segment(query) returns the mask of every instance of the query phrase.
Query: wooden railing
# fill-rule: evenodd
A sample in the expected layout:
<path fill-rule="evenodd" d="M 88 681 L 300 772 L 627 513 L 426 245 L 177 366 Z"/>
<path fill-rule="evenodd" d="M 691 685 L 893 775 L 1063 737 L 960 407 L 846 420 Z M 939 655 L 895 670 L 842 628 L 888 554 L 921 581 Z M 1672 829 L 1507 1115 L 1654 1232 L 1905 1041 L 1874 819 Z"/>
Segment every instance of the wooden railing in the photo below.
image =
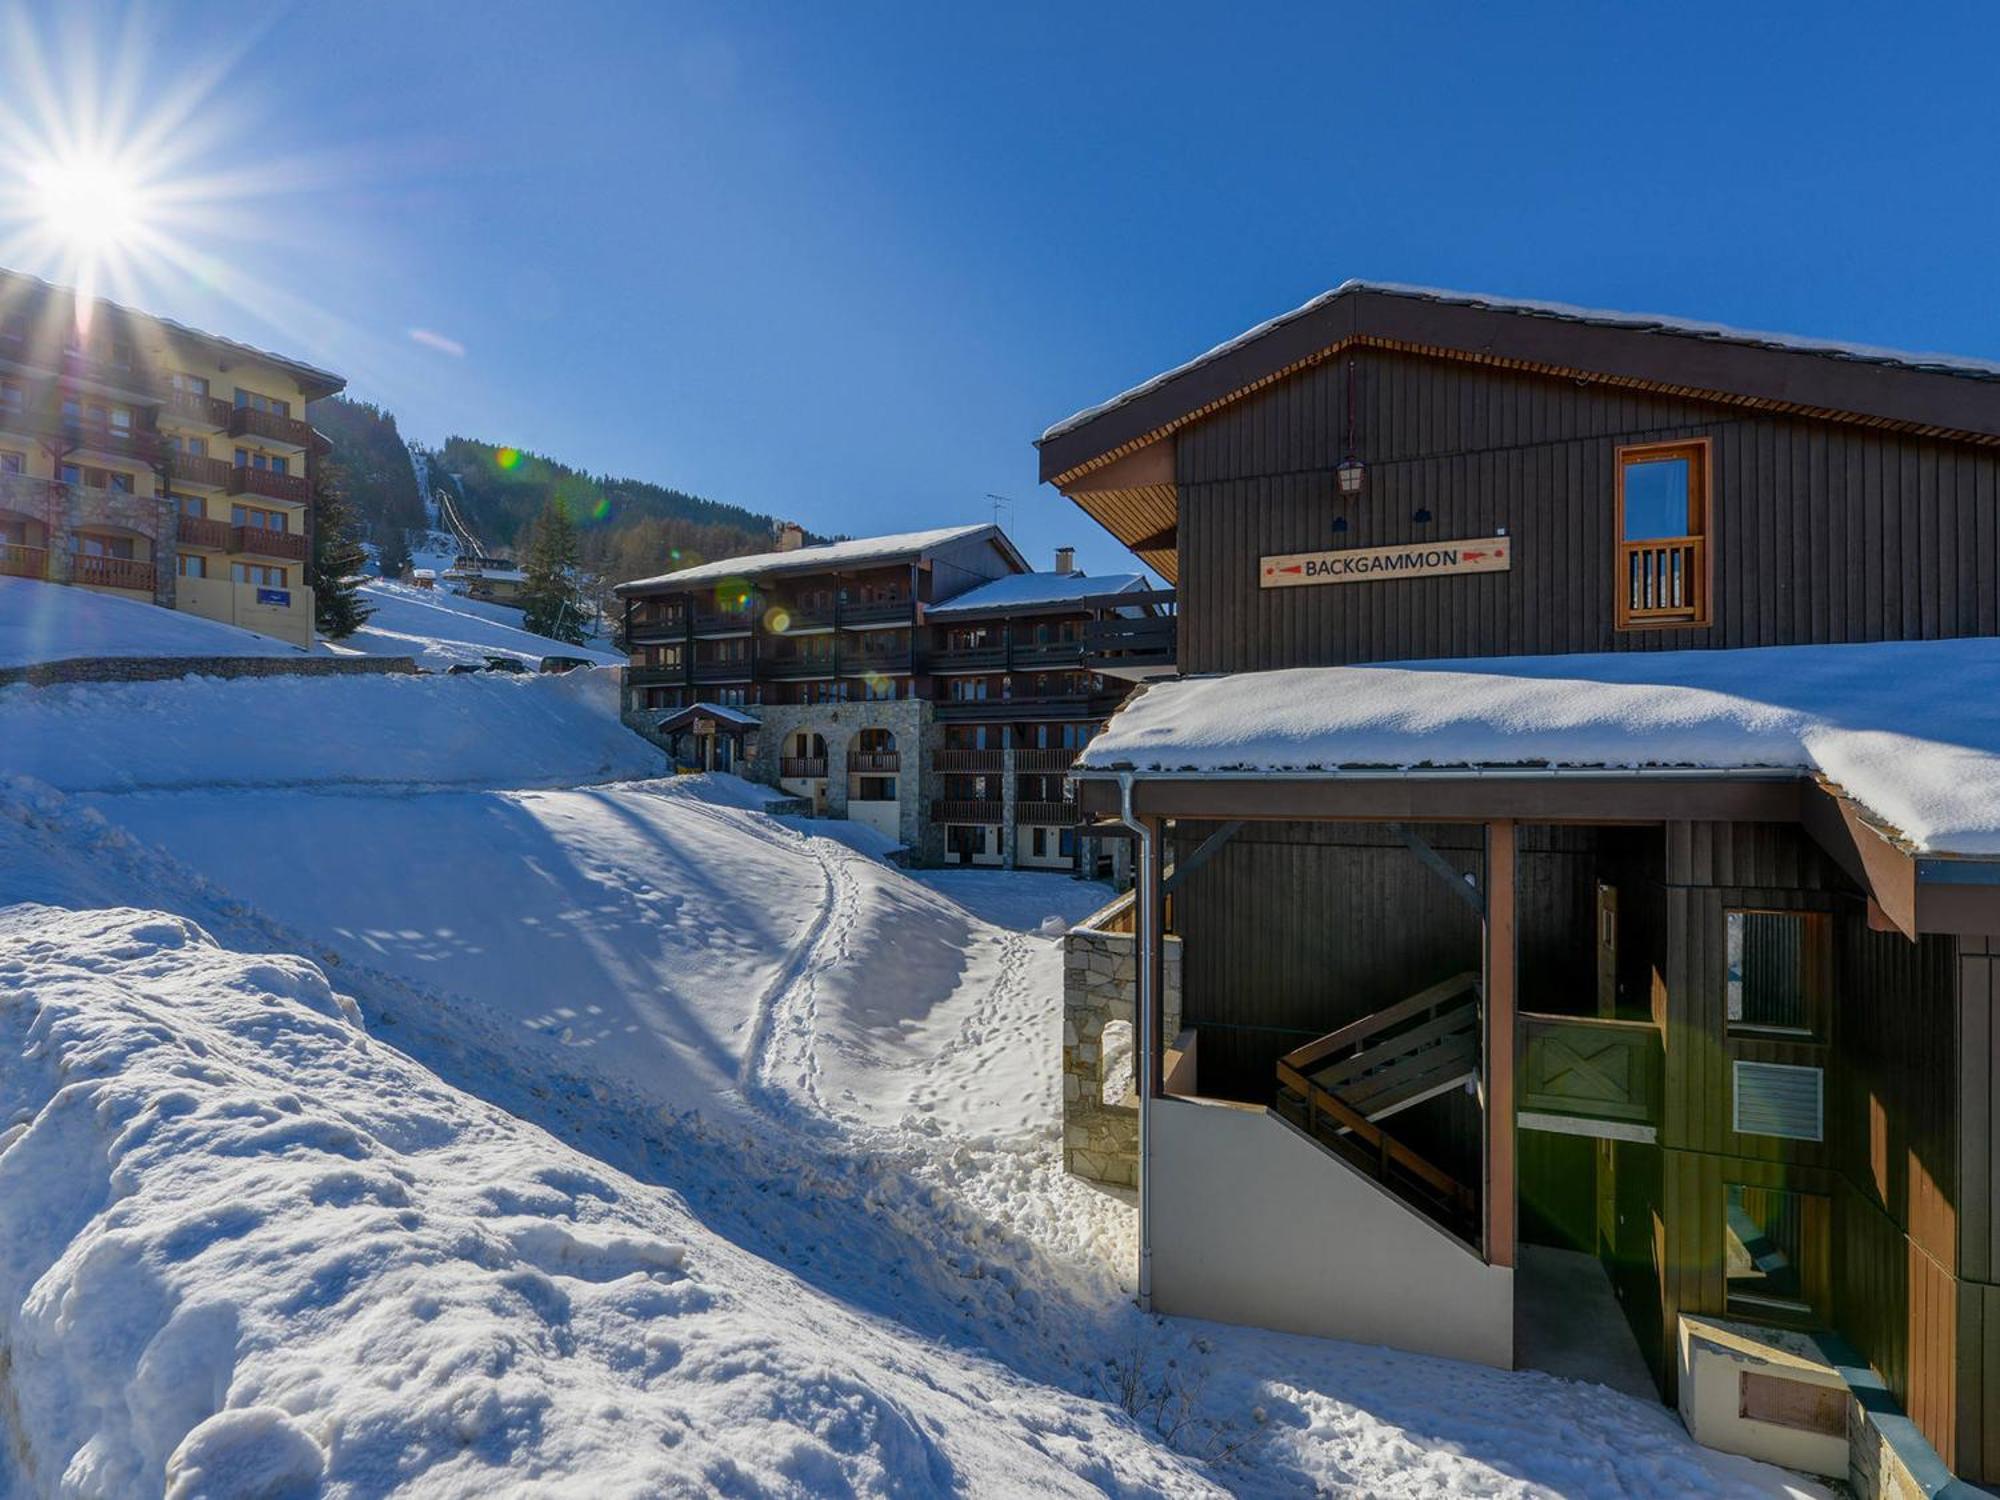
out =
<path fill-rule="evenodd" d="M 216 550 L 229 550 L 232 538 L 232 529 L 228 523 L 210 518 L 183 514 L 178 518 L 176 535 L 179 545 Z"/>
<path fill-rule="evenodd" d="M 746 610 L 737 610 L 707 612 L 697 611 L 692 615 L 692 628 L 697 633 L 728 632 L 740 632 L 749 630 L 754 622 L 751 612 Z"/>
<path fill-rule="evenodd" d="M 82 421 L 60 423 L 58 429 L 61 439 L 70 446 L 91 452 L 118 455 L 149 464 L 157 461 L 162 443 L 156 433 L 116 427 L 108 423 Z"/>
<path fill-rule="evenodd" d="M 939 647 L 927 652 L 925 659 L 926 665 L 934 670 L 1003 670 L 1007 661 L 1007 649 L 1003 643 L 979 646 Z"/>
<path fill-rule="evenodd" d="M 698 683 L 745 680 L 751 676 L 751 666 L 749 660 L 745 659 L 729 661 L 695 661 L 692 670 L 693 680 Z"/>
<path fill-rule="evenodd" d="M 304 476 L 247 466 L 237 466 L 231 470 L 228 487 L 231 493 L 246 493 L 279 500 L 303 503 L 310 500 L 310 486 Z"/>
<path fill-rule="evenodd" d="M 0 575 L 32 579 L 43 579 L 47 577 L 48 549 L 10 543 L 0 543 Z"/>
<path fill-rule="evenodd" d="M 834 675 L 835 665 L 833 652 L 823 653 L 788 652 L 759 657 L 758 665 L 764 674 L 777 679 L 792 679 Z"/>
<path fill-rule="evenodd" d="M 1081 751 L 1073 747 L 1028 748 L 1015 751 L 1015 770 L 1019 773 L 1059 773 L 1068 771 Z"/>
<path fill-rule="evenodd" d="M 900 768 L 900 752 L 885 752 L 850 752 L 847 759 L 847 767 L 850 772 L 865 774 L 881 774 L 898 772 Z"/>
<path fill-rule="evenodd" d="M 1519 1018 L 1518 1106 L 1523 1111 L 1656 1125 L 1659 1113 L 1663 1051 L 1661 1033 L 1651 1022 L 1524 1013 Z"/>
<path fill-rule="evenodd" d="M 232 408 L 226 400 L 190 391 L 170 390 L 162 399 L 162 409 L 169 416 L 191 424 L 220 430 L 228 426 Z"/>
<path fill-rule="evenodd" d="M 133 560 L 79 553 L 72 558 L 72 583 L 141 591 L 151 593 L 155 588 L 155 569 L 152 563 Z"/>
<path fill-rule="evenodd" d="M 1016 803 L 1016 822 L 1020 825 L 1055 827 L 1072 827 L 1079 821 L 1076 804 L 1069 802 L 1020 801 Z"/>
<path fill-rule="evenodd" d="M 843 603 L 839 610 L 840 623 L 844 625 L 867 625 L 905 622 L 911 618 L 913 605 L 909 598 Z"/>
<path fill-rule="evenodd" d="M 303 562 L 307 555 L 307 539 L 303 534 L 245 525 L 231 527 L 231 547 L 234 552 Z"/>
<path fill-rule="evenodd" d="M 780 778 L 804 779 L 823 778 L 827 775 L 827 759 L 823 757 L 780 757 Z"/>
<path fill-rule="evenodd" d="M 665 667 L 657 666 L 629 666 L 626 672 L 626 683 L 633 687 L 684 685 L 688 679 L 686 666 Z"/>
<path fill-rule="evenodd" d="M 966 749 L 940 748 L 933 751 L 932 770 L 940 772 L 981 773 L 1002 771 L 1004 764 L 1004 752 L 999 749 Z"/>
<path fill-rule="evenodd" d="M 1705 541 L 1697 536 L 1621 542 L 1619 548 L 1623 587 L 1624 619 L 1629 622 L 1662 621 L 1696 619 L 1703 613 L 1705 581 Z"/>
<path fill-rule="evenodd" d="M 1042 668 L 1076 667 L 1082 664 L 1083 648 L 1082 640 L 1071 640 L 1042 643 L 1018 642 L 1009 647 L 1009 660 L 1011 668 L 1018 671 Z"/>
<path fill-rule="evenodd" d="M 955 799 L 938 799 L 933 804 L 933 821 L 949 823 L 996 825 L 1002 821 L 1003 804 L 997 800 L 986 801 Z"/>
<path fill-rule="evenodd" d="M 227 430 L 232 437 L 251 437 L 302 448 L 310 445 L 312 433 L 311 425 L 299 419 L 259 410 L 246 406 L 238 406 L 231 409 Z"/>
<path fill-rule="evenodd" d="M 1085 628 L 1083 647 L 1093 666 L 1101 670 L 1124 666 L 1170 665 L 1174 661 L 1177 647 L 1177 621 L 1174 615 L 1136 618 L 1114 617 L 1090 622 Z"/>
<path fill-rule="evenodd" d="M 233 475 L 232 467 L 224 459 L 176 451 L 171 454 L 170 473 L 174 482 L 185 485 L 224 489 L 229 488 Z"/>

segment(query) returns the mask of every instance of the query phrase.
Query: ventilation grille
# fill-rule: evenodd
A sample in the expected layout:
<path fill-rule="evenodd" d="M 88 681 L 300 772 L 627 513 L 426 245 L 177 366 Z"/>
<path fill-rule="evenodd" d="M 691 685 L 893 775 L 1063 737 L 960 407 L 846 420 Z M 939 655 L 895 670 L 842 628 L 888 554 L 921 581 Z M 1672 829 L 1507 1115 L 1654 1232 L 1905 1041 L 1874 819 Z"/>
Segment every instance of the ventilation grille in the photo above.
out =
<path fill-rule="evenodd" d="M 1735 1065 L 1734 1128 L 1736 1132 L 1813 1141 L 1823 1140 L 1823 1072 L 1821 1068 L 1738 1061 Z"/>

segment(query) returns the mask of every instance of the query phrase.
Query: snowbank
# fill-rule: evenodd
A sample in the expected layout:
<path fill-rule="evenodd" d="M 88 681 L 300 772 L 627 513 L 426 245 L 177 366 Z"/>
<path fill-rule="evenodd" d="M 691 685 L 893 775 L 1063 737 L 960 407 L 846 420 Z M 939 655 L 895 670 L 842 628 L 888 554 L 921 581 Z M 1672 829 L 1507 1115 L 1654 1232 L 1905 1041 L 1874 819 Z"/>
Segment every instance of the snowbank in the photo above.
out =
<path fill-rule="evenodd" d="M 2000 640 L 1978 638 L 1930 642 L 1485 659 L 1288 670 L 1159 683 L 1131 699 L 1079 758 L 1078 770 L 1303 773 L 1363 769 L 1631 768 L 1780 769 L 1822 772 L 1924 851 L 2000 855 Z"/>
<path fill-rule="evenodd" d="M 491 655 L 511 656 L 534 665 L 548 655 L 572 656 L 607 666 L 624 665 L 624 658 L 600 646 L 577 646 L 523 630 L 520 609 L 470 599 L 438 589 L 422 589 L 395 581 L 373 579 L 362 586 L 361 596 L 373 613 L 360 630 L 338 642 L 322 644 L 323 651 L 413 657 L 423 666 L 438 671 L 456 662 L 478 662 Z"/>
<path fill-rule="evenodd" d="M 238 679 L 186 678 L 175 681 L 0 689 L 0 769 L 33 777 L 65 791 L 202 785 L 467 784 L 541 785 L 657 775 L 665 768 L 662 755 L 619 722 L 616 672 L 600 669 L 549 676 L 464 675 Z"/>
<path fill-rule="evenodd" d="M 450 1086 L 367 1033 L 318 967 L 295 957 L 231 954 L 186 920 L 154 912 L 16 907 L 0 913 L 0 965 L 22 997 L 0 1012 L 0 1094 L 19 1106 L 0 1142 L 0 1300 L 12 1459 L 33 1492 L 195 1496 L 783 1493 L 1085 1493 L 1109 1470 L 1151 1493 L 1212 1492 L 1195 1466 L 1151 1446 L 1109 1407 L 1032 1384 L 985 1359 L 941 1349 L 851 1310 L 704 1230 L 675 1194 L 642 1184 Z"/>
<path fill-rule="evenodd" d="M 286 642 L 188 613 L 85 589 L 33 580 L 0 577 L 0 667 L 16 667 L 63 660 L 100 657 L 296 656 L 304 653 Z"/>

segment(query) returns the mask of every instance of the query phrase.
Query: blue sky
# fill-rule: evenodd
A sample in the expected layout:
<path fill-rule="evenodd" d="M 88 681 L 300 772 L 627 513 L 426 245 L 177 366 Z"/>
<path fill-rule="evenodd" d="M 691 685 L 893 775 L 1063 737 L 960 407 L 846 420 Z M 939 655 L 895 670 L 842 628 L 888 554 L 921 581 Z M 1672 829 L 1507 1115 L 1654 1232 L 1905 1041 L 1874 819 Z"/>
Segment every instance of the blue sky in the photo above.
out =
<path fill-rule="evenodd" d="M 329 364 L 426 441 L 461 431 L 854 533 L 990 518 L 989 491 L 1018 500 L 1009 523 L 1035 559 L 1072 539 L 1093 572 L 1130 563 L 1125 553 L 1036 478 L 1031 440 L 1045 425 L 1353 275 L 1660 312 L 1915 348 L 2000 357 L 1993 247 L 2000 237 L 1990 73 L 2000 22 L 1983 8 L 1548 5 L 1194 6 L 251 4 L 207 1 L 21 14 L 64 78 L 86 58 L 134 57 L 126 135 L 192 92 L 202 101 L 162 151 L 190 201 L 174 231 L 208 276 L 159 258 L 131 269 L 143 305 Z M 19 45 L 0 69 L 0 102 L 29 115 Z M 77 88 L 57 107 L 103 118 Z"/>

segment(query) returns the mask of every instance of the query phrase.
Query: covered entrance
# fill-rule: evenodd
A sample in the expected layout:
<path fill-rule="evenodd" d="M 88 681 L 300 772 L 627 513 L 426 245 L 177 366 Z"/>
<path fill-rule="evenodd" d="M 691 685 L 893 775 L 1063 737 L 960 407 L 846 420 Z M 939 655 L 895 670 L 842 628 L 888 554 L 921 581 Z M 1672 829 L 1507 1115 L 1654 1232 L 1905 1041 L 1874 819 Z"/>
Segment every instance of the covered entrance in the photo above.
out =
<path fill-rule="evenodd" d="M 760 728 L 758 719 L 726 705 L 697 703 L 659 720 L 656 729 L 677 769 L 741 773 L 744 767 L 746 737 Z"/>

